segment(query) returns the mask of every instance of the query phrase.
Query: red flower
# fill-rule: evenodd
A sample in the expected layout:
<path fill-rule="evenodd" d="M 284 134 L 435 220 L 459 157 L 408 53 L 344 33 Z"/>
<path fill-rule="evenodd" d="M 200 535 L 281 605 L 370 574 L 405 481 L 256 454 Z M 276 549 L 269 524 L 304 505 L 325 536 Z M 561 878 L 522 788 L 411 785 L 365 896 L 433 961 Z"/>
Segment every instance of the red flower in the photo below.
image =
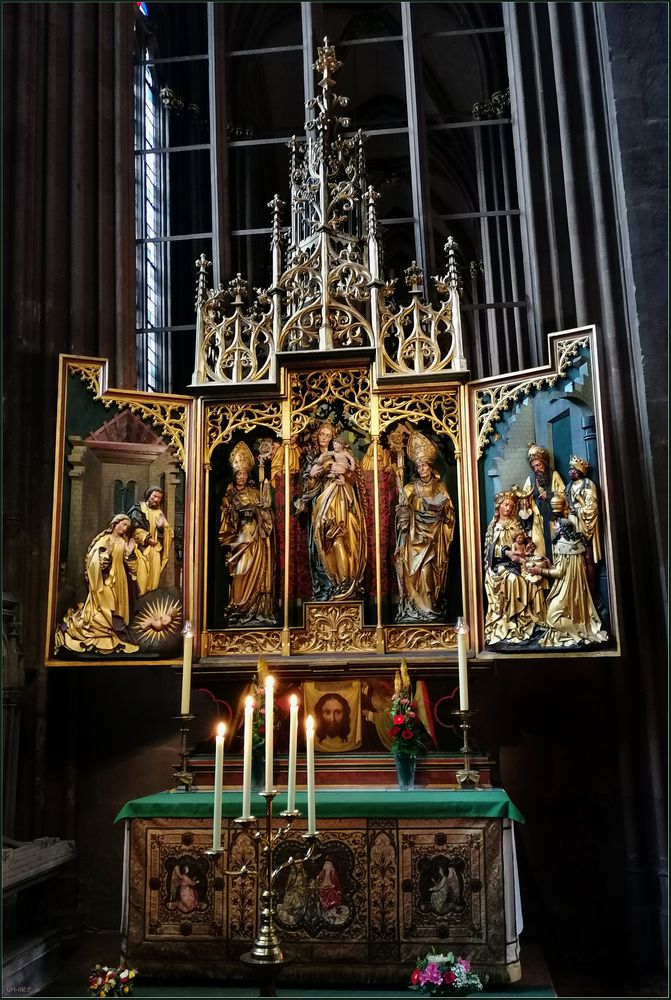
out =
<path fill-rule="evenodd" d="M 263 723 L 258 726 L 258 732 L 261 734 L 265 733 L 265 723 L 264 725 Z"/>
<path fill-rule="evenodd" d="M 448 985 L 452 983 L 456 980 L 456 976 L 453 972 L 448 970 L 444 973 L 443 978 L 443 982 Z"/>
<path fill-rule="evenodd" d="M 421 972 L 419 968 L 415 968 L 411 974 L 410 979 L 410 985 L 413 986 L 417 984 L 419 980 Z"/>
<path fill-rule="evenodd" d="M 398 726 L 394 726 L 389 730 L 389 734 L 394 737 L 398 736 L 400 732 L 400 727 Z"/>
<path fill-rule="evenodd" d="M 415 718 L 416 717 L 416 713 L 412 710 L 408 712 L 408 716 L 411 718 Z"/>
<path fill-rule="evenodd" d="M 414 735 L 412 731 L 412 730 L 405 728 L 401 733 L 401 735 L 404 740 L 408 740 L 412 739 Z"/>
<path fill-rule="evenodd" d="M 393 717 L 393 722 L 395 726 L 400 726 L 404 724 L 406 720 L 404 714 L 398 714 Z"/>

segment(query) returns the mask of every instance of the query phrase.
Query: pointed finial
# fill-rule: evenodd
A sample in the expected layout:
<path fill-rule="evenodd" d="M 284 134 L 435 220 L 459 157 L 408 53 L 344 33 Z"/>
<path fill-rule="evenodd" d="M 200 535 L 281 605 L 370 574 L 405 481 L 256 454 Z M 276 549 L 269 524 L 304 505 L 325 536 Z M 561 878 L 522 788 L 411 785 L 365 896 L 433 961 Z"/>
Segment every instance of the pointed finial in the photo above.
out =
<path fill-rule="evenodd" d="M 446 257 L 447 268 L 446 275 L 447 280 L 453 287 L 457 287 L 460 279 L 458 267 L 456 261 L 456 254 L 459 250 L 458 244 L 451 235 L 449 236 L 444 246 Z"/>
<path fill-rule="evenodd" d="M 422 269 L 418 267 L 417 263 L 413 260 L 410 267 L 404 270 L 404 274 L 409 291 L 411 295 L 418 295 L 422 293 L 423 289 L 423 273 Z"/>
<path fill-rule="evenodd" d="M 197 270 L 197 283 L 195 304 L 196 312 L 208 297 L 207 276 L 212 267 L 212 262 L 208 260 L 205 254 L 201 253 L 200 257 L 195 262 L 195 266 Z"/>

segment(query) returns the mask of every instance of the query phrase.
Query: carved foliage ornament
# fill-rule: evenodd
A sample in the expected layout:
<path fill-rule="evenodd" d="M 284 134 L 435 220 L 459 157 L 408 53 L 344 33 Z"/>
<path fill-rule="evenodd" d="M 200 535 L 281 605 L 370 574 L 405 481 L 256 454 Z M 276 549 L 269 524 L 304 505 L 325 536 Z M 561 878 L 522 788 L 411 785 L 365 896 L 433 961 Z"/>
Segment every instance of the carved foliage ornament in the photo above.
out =
<path fill-rule="evenodd" d="M 186 465 L 185 443 L 188 408 L 186 403 L 156 400 L 148 392 L 142 399 L 138 395 L 131 397 L 113 395 L 107 396 L 102 390 L 102 365 L 74 362 L 68 362 L 67 369 L 68 373 L 79 377 L 107 409 L 113 405 L 120 409 L 126 409 L 139 414 L 150 422 L 160 436 L 164 438 L 178 459 L 180 466 L 184 469 Z"/>
<path fill-rule="evenodd" d="M 536 390 L 555 386 L 560 379 L 564 377 L 574 361 L 578 358 L 581 349 L 586 349 L 589 345 L 589 338 L 583 335 L 555 341 L 555 370 L 511 383 L 504 383 L 477 389 L 474 395 L 477 426 L 477 437 L 478 457 L 480 457 L 496 432 L 496 424 L 511 407 Z"/>

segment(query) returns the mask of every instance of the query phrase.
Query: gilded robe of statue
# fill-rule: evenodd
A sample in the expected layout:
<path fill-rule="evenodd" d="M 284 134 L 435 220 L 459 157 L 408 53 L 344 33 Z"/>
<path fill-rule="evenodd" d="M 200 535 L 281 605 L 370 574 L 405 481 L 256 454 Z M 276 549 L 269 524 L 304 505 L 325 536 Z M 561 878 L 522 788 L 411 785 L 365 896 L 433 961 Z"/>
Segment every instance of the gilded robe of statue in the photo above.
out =
<path fill-rule="evenodd" d="M 226 563 L 231 579 L 226 614 L 228 623 L 241 625 L 252 623 L 275 624 L 274 595 L 274 518 L 269 502 L 265 502 L 259 489 L 250 483 L 245 468 L 236 470 L 236 482 L 229 484 L 222 500 L 220 514 L 219 543 L 227 548 Z"/>
<path fill-rule="evenodd" d="M 428 464 L 420 465 L 413 482 L 404 487 L 402 500 L 396 511 L 397 540 L 395 560 L 400 596 L 396 621 L 435 621 L 442 616 L 450 548 L 455 529 L 455 512 L 449 493 L 437 474 Z"/>
<path fill-rule="evenodd" d="M 365 491 L 359 466 L 349 452 L 347 466 L 336 472 L 331 469 L 336 460 L 335 453 L 324 447 L 313 462 L 310 456 L 306 470 L 303 495 L 295 503 L 299 511 L 308 507 L 310 511 L 308 543 L 313 592 L 313 599 L 318 601 L 345 600 L 355 597 L 360 593 L 367 560 L 367 539 L 365 515 Z M 323 436 L 325 425 L 318 432 Z"/>
<path fill-rule="evenodd" d="M 545 590 L 549 585 L 539 577 L 538 582 L 532 582 L 523 573 L 523 560 L 516 561 L 511 552 L 515 537 L 524 529 L 517 515 L 519 501 L 511 492 L 497 494 L 495 505 L 495 513 L 487 529 L 485 537 L 485 572 L 484 581 L 487 600 L 487 609 L 485 621 L 485 639 L 488 644 L 501 642 L 522 643 L 531 639 L 535 624 L 543 624 L 545 612 Z"/>
<path fill-rule="evenodd" d="M 524 529 L 534 543 L 536 557 L 552 557 L 552 536 L 556 515 L 552 507 L 553 497 L 564 494 L 564 483 L 559 473 L 550 467 L 550 456 L 547 449 L 531 441 L 526 455 L 532 470 L 523 487 L 523 502 L 518 514 L 524 525 Z"/>
<path fill-rule="evenodd" d="M 88 548 L 85 558 L 86 577 L 89 591 L 85 601 L 75 609 L 71 609 L 56 630 L 55 647 L 77 652 L 106 654 L 138 652 L 139 647 L 132 642 L 126 631 L 131 615 L 131 586 L 137 570 L 137 548 L 134 541 L 127 537 L 131 524 L 128 515 L 118 514 L 112 520 L 109 527 L 95 537 Z"/>
<path fill-rule="evenodd" d="M 158 503 L 162 502 L 162 492 L 157 489 L 150 489 L 145 496 L 145 500 L 135 504 L 129 510 L 133 531 L 133 537 L 137 545 L 137 583 L 139 596 L 159 588 L 161 575 L 168 562 L 173 540 L 173 531 Z M 155 500 L 155 493 L 160 493 L 160 500 Z"/>
<path fill-rule="evenodd" d="M 588 585 L 584 555 L 586 550 L 569 519 L 560 519 L 553 543 L 553 565 L 540 569 L 541 575 L 554 581 L 547 597 L 546 610 L 546 631 L 538 641 L 542 647 L 567 647 L 596 644 L 607 641 L 609 635 L 602 628 L 602 624 L 593 602 Z"/>
<path fill-rule="evenodd" d="M 580 477 L 569 482 L 565 492 L 569 510 L 569 519 L 580 533 L 591 550 L 592 559 L 594 563 L 600 562 L 602 558 L 599 524 L 599 509 L 597 489 L 593 481 L 585 477 Z"/>

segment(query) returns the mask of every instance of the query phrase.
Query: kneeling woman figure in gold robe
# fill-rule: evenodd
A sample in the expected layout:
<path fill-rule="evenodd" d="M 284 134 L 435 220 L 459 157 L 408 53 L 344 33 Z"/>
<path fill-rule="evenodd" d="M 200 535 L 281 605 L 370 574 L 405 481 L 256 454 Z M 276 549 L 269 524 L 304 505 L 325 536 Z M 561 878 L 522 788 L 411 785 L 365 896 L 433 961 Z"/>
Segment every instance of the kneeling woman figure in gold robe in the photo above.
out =
<path fill-rule="evenodd" d="M 221 503 L 219 535 L 219 543 L 227 548 L 226 563 L 231 579 L 226 612 L 227 624 L 276 624 L 274 602 L 274 522 L 269 493 L 269 484 L 265 480 L 260 491 L 250 480 L 249 473 L 254 464 L 254 457 L 248 446 L 241 441 L 232 451 L 230 458 L 235 480 L 227 488 Z"/>
<path fill-rule="evenodd" d="M 524 528 L 518 516 L 520 500 L 514 491 L 502 491 L 496 495 L 494 515 L 487 528 L 484 549 L 484 581 L 487 600 L 487 609 L 485 621 L 485 640 L 489 645 L 500 642 L 525 643 L 530 641 L 536 625 L 543 625 L 545 612 L 545 590 L 549 585 L 539 576 L 523 572 L 528 559 L 516 552 L 515 540 L 520 533 L 524 534 Z M 529 559 L 529 566 L 535 565 Z"/>
<path fill-rule="evenodd" d="M 437 453 L 436 447 L 423 435 L 413 430 L 408 439 L 408 454 L 417 468 L 413 482 L 405 486 L 396 513 L 397 540 L 395 560 L 400 596 L 396 622 L 436 621 L 443 616 L 449 554 L 455 527 L 455 513 L 452 501 L 446 488 L 433 468 Z"/>
<path fill-rule="evenodd" d="M 136 577 L 137 563 L 136 543 L 129 536 L 132 520 L 125 514 L 120 513 L 114 516 L 108 528 L 96 535 L 89 546 L 85 558 L 85 568 L 89 592 L 86 600 L 75 609 L 71 609 L 56 630 L 55 649 L 63 648 L 73 652 L 111 654 L 138 652 L 139 647 L 132 642 L 126 631 L 130 618 L 132 580 Z"/>

